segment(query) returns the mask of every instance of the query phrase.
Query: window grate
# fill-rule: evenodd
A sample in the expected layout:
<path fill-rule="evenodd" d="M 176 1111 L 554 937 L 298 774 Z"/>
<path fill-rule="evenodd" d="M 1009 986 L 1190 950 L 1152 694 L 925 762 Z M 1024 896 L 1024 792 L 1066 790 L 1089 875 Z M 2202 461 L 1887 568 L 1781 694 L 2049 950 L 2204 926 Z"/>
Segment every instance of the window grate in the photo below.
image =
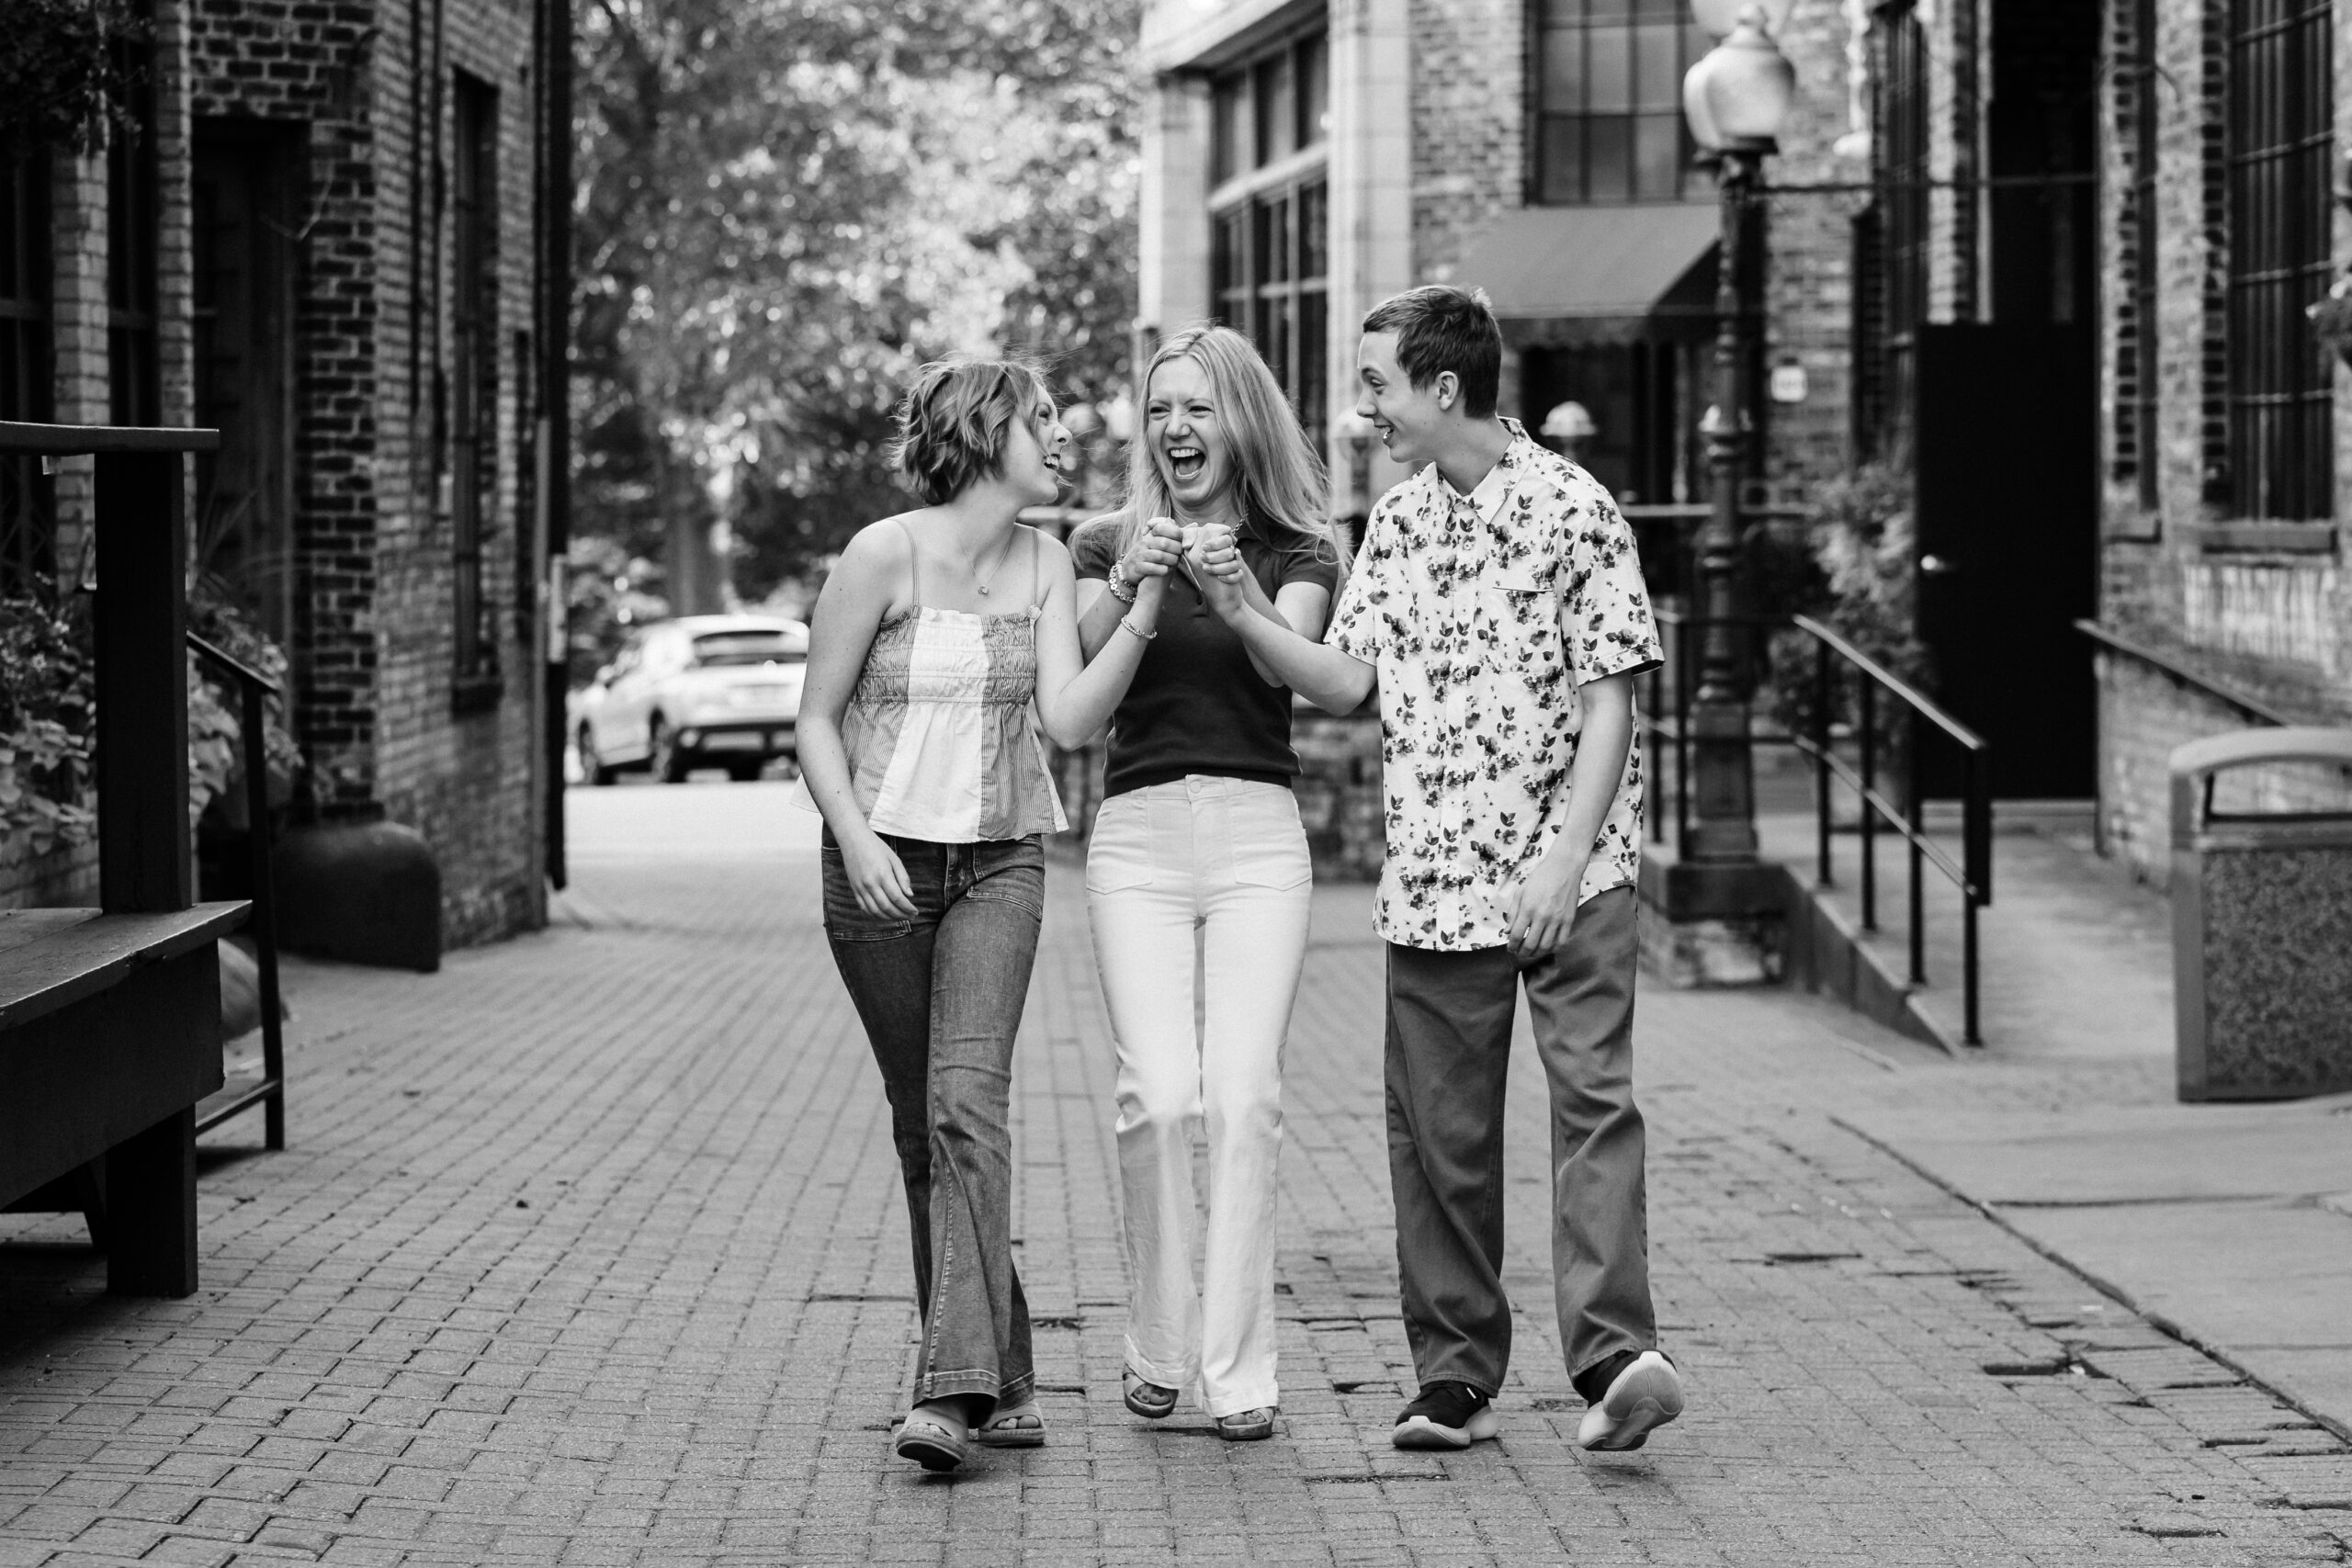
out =
<path fill-rule="evenodd" d="M 2331 267 L 2329 168 L 2332 126 L 2332 25 L 2329 0 L 2230 0 L 2226 160 L 2230 233 L 2227 296 L 2229 434 L 2233 511 L 2244 518 L 2286 520 L 2325 518 L 2333 513 L 2332 371 L 2311 330 L 2307 311 L 2327 290 Z"/>

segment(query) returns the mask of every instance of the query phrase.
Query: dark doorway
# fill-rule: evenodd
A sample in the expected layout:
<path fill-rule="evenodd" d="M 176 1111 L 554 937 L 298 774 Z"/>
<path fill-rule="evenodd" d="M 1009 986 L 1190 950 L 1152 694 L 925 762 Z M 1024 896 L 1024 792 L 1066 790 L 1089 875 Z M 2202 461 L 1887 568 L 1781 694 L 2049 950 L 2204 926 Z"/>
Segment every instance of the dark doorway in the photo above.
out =
<path fill-rule="evenodd" d="M 1934 689 L 1950 709 L 1993 747 L 1995 795 L 2004 798 L 2080 798 L 2091 794 L 2095 768 L 2094 684 L 2086 644 L 2072 623 L 2095 613 L 2096 403 L 2089 390 L 2090 343 L 2083 333 L 2032 323 L 1922 327 L 1918 335 L 1917 466 L 1920 631 L 1934 658 Z M 1959 779 L 1939 768 L 1946 749 L 1930 746 L 1923 754 L 1931 795 L 1958 794 Z"/>
<path fill-rule="evenodd" d="M 2007 183 L 1989 189 L 1988 323 L 1922 327 L 1917 341 L 1915 435 L 1919 562 L 1919 629 L 1934 658 L 1936 689 L 1951 709 L 1993 745 L 1995 795 L 2006 798 L 2085 798 L 2096 786 L 2095 689 L 2089 646 L 2073 623 L 2096 613 L 2098 540 L 2096 313 L 2098 0 L 1996 0 L 1993 9 L 1993 92 L 1985 111 L 1987 169 Z M 1957 778 L 1936 775 L 1934 747 L 1926 753 L 1933 794 L 1957 793 Z"/>
<path fill-rule="evenodd" d="M 291 632 L 293 468 L 292 416 L 293 223 L 290 189 L 297 138 L 292 128 L 253 120 L 199 119 L 195 128 L 192 181 L 195 397 L 197 423 L 221 430 L 220 450 L 198 457 L 198 566 L 282 645 Z"/>
<path fill-rule="evenodd" d="M 1645 341 L 1525 350 L 1521 366 L 1521 405 L 1530 434 L 1537 434 L 1548 411 L 1562 401 L 1582 404 L 1596 428 L 1574 451 L 1574 457 L 1623 505 L 1665 504 L 1690 498 L 1702 463 L 1691 456 L 1697 441 L 1684 427 L 1689 423 L 1685 346 L 1674 341 Z"/>

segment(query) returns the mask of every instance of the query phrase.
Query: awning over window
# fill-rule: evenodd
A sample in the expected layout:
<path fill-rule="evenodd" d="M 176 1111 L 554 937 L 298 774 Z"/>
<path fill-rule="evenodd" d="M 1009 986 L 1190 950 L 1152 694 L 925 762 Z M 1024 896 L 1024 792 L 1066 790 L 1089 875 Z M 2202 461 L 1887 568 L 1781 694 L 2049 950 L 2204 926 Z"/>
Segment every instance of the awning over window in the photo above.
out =
<path fill-rule="evenodd" d="M 1667 204 L 1526 209 L 1508 213 L 1469 249 L 1450 280 L 1461 287 L 1485 288 L 1499 318 L 1643 317 L 1664 306 L 1679 314 L 1712 309 L 1713 259 L 1722 220 L 1714 205 Z M 1690 276 L 1705 263 L 1706 278 Z"/>

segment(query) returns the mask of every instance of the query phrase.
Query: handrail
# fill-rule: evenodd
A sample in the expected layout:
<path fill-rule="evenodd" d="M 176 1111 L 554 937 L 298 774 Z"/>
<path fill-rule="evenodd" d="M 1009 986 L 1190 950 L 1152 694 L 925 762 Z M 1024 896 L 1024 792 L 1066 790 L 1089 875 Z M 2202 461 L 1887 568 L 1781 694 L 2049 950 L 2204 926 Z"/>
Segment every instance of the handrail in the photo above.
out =
<path fill-rule="evenodd" d="M 0 421 L 0 454 L 53 457 L 130 453 L 210 452 L 220 449 L 219 430 L 201 427 L 158 427 L 61 424 Z"/>
<path fill-rule="evenodd" d="M 282 690 L 277 682 L 198 634 L 191 632 L 187 635 L 187 645 L 201 657 L 243 682 L 257 686 L 266 694 L 279 695 Z"/>
<path fill-rule="evenodd" d="M 2301 721 L 2277 708 L 2232 690 L 2164 652 L 2094 620 L 2077 619 L 2073 623 L 2075 628 L 2099 646 L 2138 660 L 2179 683 L 2186 685 L 2250 717 L 2273 726 L 2292 727 Z"/>
<path fill-rule="evenodd" d="M 1850 664 L 1939 727 L 1971 752 L 1987 750 L 1987 743 L 1898 676 L 1888 671 L 1832 629 L 1810 616 L 1800 615 L 1791 617 L 1790 623 L 1825 644 Z"/>
<path fill-rule="evenodd" d="M 192 631 L 186 636 L 188 649 L 232 677 L 238 686 L 249 833 L 249 863 L 253 891 L 251 926 L 254 938 L 264 1055 L 263 1077 L 230 1100 L 205 1111 L 198 1130 L 202 1132 L 258 1103 L 264 1104 L 266 1146 L 275 1151 L 285 1148 L 285 1069 L 268 790 L 265 696 L 281 694 L 280 683 Z"/>
<path fill-rule="evenodd" d="M 1980 1045 L 1978 910 L 1993 902 L 1990 747 L 1984 739 L 1834 629 L 1811 616 L 1747 615 L 1709 619 L 1662 607 L 1654 613 L 1672 642 L 1674 696 L 1670 721 L 1662 713 L 1663 668 L 1650 671 L 1647 708 L 1639 720 L 1645 738 L 1671 739 L 1675 762 L 1675 818 L 1678 843 L 1689 840 L 1690 798 L 1689 724 L 1695 672 L 1687 656 L 1688 633 L 1726 624 L 1754 632 L 1786 626 L 1804 632 L 1816 648 L 1814 733 L 1749 737 L 1749 743 L 1789 745 L 1815 761 L 1818 886 L 1834 886 L 1832 781 L 1847 785 L 1859 802 L 1861 925 L 1866 933 L 1878 931 L 1876 840 L 1881 822 L 1905 844 L 1909 853 L 1908 935 L 1910 984 L 1926 986 L 1924 870 L 1931 865 L 1956 887 L 1962 899 L 1964 1040 Z M 1927 835 L 1922 814 L 1920 719 L 1960 748 L 1963 764 L 1962 835 L 1959 860 Z M 1911 743 L 1904 749 L 1908 798 L 1900 806 L 1881 790 L 1878 779 L 1881 693 L 1905 709 Z M 1856 722 L 1847 732 L 1858 748 L 1852 763 L 1836 753 L 1840 670 L 1854 671 Z M 1663 839 L 1663 822 L 1652 812 L 1651 838 Z"/>

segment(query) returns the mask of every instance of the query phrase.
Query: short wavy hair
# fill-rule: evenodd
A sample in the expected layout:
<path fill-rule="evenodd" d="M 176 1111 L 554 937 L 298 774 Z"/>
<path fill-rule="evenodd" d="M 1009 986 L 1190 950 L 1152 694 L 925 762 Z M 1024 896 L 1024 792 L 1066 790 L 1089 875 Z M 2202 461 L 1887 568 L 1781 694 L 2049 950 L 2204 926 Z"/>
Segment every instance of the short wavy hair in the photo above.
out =
<path fill-rule="evenodd" d="M 1441 373 L 1452 371 L 1460 382 L 1465 413 L 1475 420 L 1492 416 L 1498 407 L 1502 344 L 1501 332 L 1486 291 L 1430 284 L 1396 295 L 1376 306 L 1363 321 L 1363 333 L 1396 333 L 1396 361 L 1416 389 L 1428 386 Z"/>
<path fill-rule="evenodd" d="M 1007 433 L 1013 421 L 1026 417 L 1035 400 L 1050 396 L 1042 369 L 1023 358 L 958 357 L 924 364 L 897 410 L 898 434 L 890 455 L 895 469 L 927 504 L 942 505 L 980 479 L 1001 474 Z"/>

